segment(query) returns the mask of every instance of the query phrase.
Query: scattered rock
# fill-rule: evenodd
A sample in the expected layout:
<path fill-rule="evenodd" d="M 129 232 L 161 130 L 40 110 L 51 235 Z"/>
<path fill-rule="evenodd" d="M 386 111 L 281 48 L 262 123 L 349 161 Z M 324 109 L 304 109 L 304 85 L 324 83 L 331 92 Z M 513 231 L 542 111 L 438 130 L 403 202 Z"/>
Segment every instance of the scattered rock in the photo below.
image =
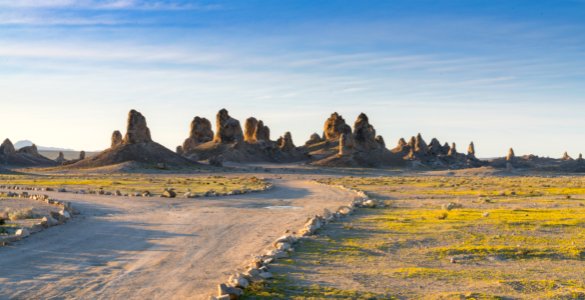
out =
<path fill-rule="evenodd" d="M 15 235 L 20 237 L 23 238 L 27 237 L 31 234 L 30 233 L 26 228 L 21 228 L 16 231 Z"/>
<path fill-rule="evenodd" d="M 161 197 L 170 198 L 175 198 L 176 196 L 176 192 L 172 189 L 165 189 L 161 195 Z"/>

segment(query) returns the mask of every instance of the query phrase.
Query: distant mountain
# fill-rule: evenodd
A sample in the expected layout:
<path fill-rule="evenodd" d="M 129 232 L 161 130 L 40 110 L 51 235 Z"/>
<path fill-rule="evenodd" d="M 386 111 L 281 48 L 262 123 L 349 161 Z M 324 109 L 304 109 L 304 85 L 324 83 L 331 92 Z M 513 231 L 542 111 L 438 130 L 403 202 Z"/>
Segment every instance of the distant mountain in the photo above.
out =
<path fill-rule="evenodd" d="M 41 151 L 76 151 L 72 149 L 71 149 L 55 147 L 48 147 L 37 145 L 36 145 L 38 150 Z M 24 147 L 31 146 L 35 143 L 29 140 L 22 140 L 15 143 L 14 146 L 17 150 Z"/>

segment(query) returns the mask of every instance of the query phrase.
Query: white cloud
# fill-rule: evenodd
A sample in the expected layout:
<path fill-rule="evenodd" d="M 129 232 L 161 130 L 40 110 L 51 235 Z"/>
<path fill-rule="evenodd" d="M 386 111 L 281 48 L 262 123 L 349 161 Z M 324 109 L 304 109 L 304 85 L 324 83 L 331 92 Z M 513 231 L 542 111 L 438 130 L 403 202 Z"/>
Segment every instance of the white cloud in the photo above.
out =
<path fill-rule="evenodd" d="M 205 5 L 193 3 L 185 3 L 181 1 L 157 1 L 135 0 L 16 0 L 0 0 L 0 7 L 18 9 L 80 9 L 103 10 L 131 9 L 142 10 L 207 10 L 220 8 L 218 5 Z"/>

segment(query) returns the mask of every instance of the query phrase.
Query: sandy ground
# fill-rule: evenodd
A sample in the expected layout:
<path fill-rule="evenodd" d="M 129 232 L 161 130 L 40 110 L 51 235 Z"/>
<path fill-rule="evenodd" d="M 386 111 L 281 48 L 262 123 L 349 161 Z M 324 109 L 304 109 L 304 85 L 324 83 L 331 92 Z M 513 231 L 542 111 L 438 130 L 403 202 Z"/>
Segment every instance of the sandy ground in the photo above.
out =
<path fill-rule="evenodd" d="M 220 198 L 196 199 L 131 198 L 61 193 L 51 194 L 57 199 L 70 201 L 82 214 L 65 225 L 53 227 L 20 242 L 0 249 L 0 298 L 22 299 L 206 299 L 216 292 L 216 285 L 227 278 L 237 267 L 241 267 L 250 260 L 252 254 L 259 254 L 287 229 L 295 230 L 301 227 L 309 216 L 322 212 L 325 207 L 333 210 L 348 203 L 354 196 L 347 192 L 311 183 L 296 175 L 287 175 L 273 181 L 275 188 L 267 192 Z M 283 208 L 269 209 L 268 206 L 292 206 L 296 208 Z"/>

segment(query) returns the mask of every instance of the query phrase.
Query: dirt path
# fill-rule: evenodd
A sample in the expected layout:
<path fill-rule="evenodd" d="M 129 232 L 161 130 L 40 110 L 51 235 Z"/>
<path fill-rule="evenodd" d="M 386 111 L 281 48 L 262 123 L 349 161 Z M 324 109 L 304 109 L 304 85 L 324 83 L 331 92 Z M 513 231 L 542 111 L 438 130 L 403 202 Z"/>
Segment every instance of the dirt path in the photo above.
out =
<path fill-rule="evenodd" d="M 290 177 L 274 181 L 275 188 L 267 192 L 222 198 L 194 199 L 128 198 L 62 193 L 52 194 L 58 199 L 71 201 L 82 214 L 65 225 L 51 228 L 15 244 L 0 248 L 0 298 L 21 299 L 53 298 L 66 299 L 205 299 L 216 292 L 216 283 L 226 279 L 236 266 L 241 266 L 251 258 L 250 254 L 258 254 L 287 229 L 295 230 L 301 227 L 307 217 L 322 212 L 324 208 L 334 209 L 349 202 L 353 194 Z M 292 206 L 297 208 L 265 208 L 268 206 Z"/>

